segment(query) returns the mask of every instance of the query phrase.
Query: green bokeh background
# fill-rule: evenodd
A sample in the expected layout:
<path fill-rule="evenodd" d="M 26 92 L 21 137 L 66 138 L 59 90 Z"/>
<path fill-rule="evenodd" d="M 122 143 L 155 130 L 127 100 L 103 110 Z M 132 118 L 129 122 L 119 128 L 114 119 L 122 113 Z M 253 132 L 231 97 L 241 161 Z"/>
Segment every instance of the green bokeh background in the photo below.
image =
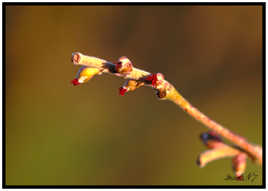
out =
<path fill-rule="evenodd" d="M 196 164 L 197 155 L 206 149 L 199 139 L 200 134 L 208 129 L 194 120 L 173 103 L 166 101 L 159 101 L 150 88 L 141 88 L 122 97 L 118 95 L 118 89 L 124 82 L 121 78 L 105 75 L 95 77 L 88 83 L 74 88 L 70 83 L 79 68 L 70 62 L 72 52 L 78 52 L 115 62 L 120 56 L 128 56 L 136 67 L 152 72 L 162 72 L 191 103 L 213 119 L 254 143 L 262 145 L 262 6 L 101 6 L 6 6 L 6 151 L 6 185 L 258 185 L 262 184 L 262 169 L 248 160 L 246 174 L 253 172 L 259 174 L 255 182 L 245 181 L 227 181 L 223 179 L 229 174 L 233 176 L 230 158 L 213 162 L 200 169 Z"/>

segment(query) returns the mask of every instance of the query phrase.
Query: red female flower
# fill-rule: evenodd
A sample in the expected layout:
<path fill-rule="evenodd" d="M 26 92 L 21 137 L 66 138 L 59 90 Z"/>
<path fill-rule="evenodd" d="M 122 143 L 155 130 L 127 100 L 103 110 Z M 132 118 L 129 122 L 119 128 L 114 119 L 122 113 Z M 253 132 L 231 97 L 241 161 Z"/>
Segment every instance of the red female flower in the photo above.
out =
<path fill-rule="evenodd" d="M 96 75 L 100 73 L 99 69 L 95 68 L 91 68 L 83 66 L 84 67 L 81 67 L 77 73 L 77 75 L 75 79 L 70 82 L 75 86 L 86 82 L 92 78 Z"/>
<path fill-rule="evenodd" d="M 80 84 L 77 78 L 76 78 L 72 80 L 71 83 L 75 86 Z"/>
<path fill-rule="evenodd" d="M 125 95 L 125 93 L 129 90 L 125 87 L 120 87 L 119 90 L 119 94 L 123 96 Z"/>
<path fill-rule="evenodd" d="M 155 73 L 157 74 L 152 74 L 145 78 L 145 82 L 146 81 L 152 84 L 153 87 L 157 88 L 157 86 L 161 84 L 164 80 L 164 75 L 161 73 Z"/>

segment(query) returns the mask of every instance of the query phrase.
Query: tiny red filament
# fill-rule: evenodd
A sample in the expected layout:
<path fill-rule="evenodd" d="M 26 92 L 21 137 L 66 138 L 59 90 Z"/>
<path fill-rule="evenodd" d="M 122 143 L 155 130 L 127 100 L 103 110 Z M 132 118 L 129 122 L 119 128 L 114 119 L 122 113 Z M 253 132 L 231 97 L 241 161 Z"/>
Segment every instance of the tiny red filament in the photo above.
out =
<path fill-rule="evenodd" d="M 119 94 L 123 96 L 124 96 L 124 95 L 127 91 L 127 89 L 123 87 L 120 87 L 119 90 Z"/>
<path fill-rule="evenodd" d="M 153 79 L 153 74 L 149 75 L 148 78 L 147 76 L 145 80 L 148 81 L 150 81 L 150 83 Z"/>
<path fill-rule="evenodd" d="M 77 78 L 76 78 L 72 80 L 71 83 L 75 86 L 80 84 Z"/>
<path fill-rule="evenodd" d="M 153 86 L 156 86 L 157 80 L 157 74 L 152 74 L 148 76 L 145 80 L 151 82 Z"/>
<path fill-rule="evenodd" d="M 158 79 L 157 78 L 157 74 L 153 74 L 152 86 L 153 84 L 154 88 L 157 84 Z"/>

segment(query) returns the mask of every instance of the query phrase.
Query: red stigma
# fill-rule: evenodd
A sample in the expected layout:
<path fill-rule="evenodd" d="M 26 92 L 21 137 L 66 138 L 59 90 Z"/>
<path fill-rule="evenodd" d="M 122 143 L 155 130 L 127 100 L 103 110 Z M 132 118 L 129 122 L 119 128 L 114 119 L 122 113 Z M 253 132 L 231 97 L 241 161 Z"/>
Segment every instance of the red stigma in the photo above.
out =
<path fill-rule="evenodd" d="M 156 86 L 157 78 L 157 74 L 152 74 L 148 76 L 145 80 L 151 82 L 153 86 Z"/>
<path fill-rule="evenodd" d="M 76 78 L 72 80 L 71 83 L 75 86 L 80 84 L 77 78 Z"/>
<path fill-rule="evenodd" d="M 124 95 L 127 91 L 127 89 L 123 87 L 120 87 L 119 90 L 119 94 L 123 96 L 124 96 Z"/>
<path fill-rule="evenodd" d="M 153 79 L 153 74 L 150 75 L 145 78 L 146 81 L 150 81 L 150 83 Z"/>
<path fill-rule="evenodd" d="M 152 85 L 155 86 L 157 85 L 158 77 L 157 79 L 157 74 L 153 74 Z"/>

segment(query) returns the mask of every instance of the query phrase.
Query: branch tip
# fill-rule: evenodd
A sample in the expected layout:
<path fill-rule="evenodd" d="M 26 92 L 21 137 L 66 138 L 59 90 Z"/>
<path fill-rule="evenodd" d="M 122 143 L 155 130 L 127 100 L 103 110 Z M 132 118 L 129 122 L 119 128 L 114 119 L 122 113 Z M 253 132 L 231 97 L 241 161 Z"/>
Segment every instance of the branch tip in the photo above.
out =
<path fill-rule="evenodd" d="M 197 163 L 200 167 L 204 167 L 208 162 L 225 157 L 233 157 L 233 167 L 238 178 L 241 177 L 246 167 L 246 157 L 250 157 L 255 161 L 262 165 L 262 147 L 251 144 L 247 140 L 224 127 L 211 119 L 194 107 L 176 90 L 172 84 L 167 81 L 162 73 L 158 73 L 152 74 L 146 71 L 133 67 L 132 62 L 125 56 L 119 58 L 117 62 L 113 63 L 96 57 L 84 55 L 78 52 L 74 52 L 71 59 L 74 64 L 82 66 L 78 72 L 76 78 L 70 82 L 75 86 L 90 80 L 94 76 L 98 74 L 107 73 L 127 79 L 123 86 L 119 88 L 119 94 L 122 95 L 129 91 L 133 91 L 144 85 L 151 87 L 158 92 L 155 94 L 161 99 L 167 99 L 173 102 L 182 108 L 186 112 L 211 130 L 209 132 L 201 134 L 200 138 L 209 149 L 198 156 Z M 225 138 L 235 144 L 234 146 L 226 144 L 222 141 L 221 137 Z"/>
<path fill-rule="evenodd" d="M 79 83 L 77 78 L 74 79 L 70 82 L 75 86 L 81 84 Z"/>
<path fill-rule="evenodd" d="M 80 59 L 80 57 L 79 53 L 76 52 L 72 54 L 72 59 L 71 59 L 74 64 L 75 64 L 79 63 Z"/>

